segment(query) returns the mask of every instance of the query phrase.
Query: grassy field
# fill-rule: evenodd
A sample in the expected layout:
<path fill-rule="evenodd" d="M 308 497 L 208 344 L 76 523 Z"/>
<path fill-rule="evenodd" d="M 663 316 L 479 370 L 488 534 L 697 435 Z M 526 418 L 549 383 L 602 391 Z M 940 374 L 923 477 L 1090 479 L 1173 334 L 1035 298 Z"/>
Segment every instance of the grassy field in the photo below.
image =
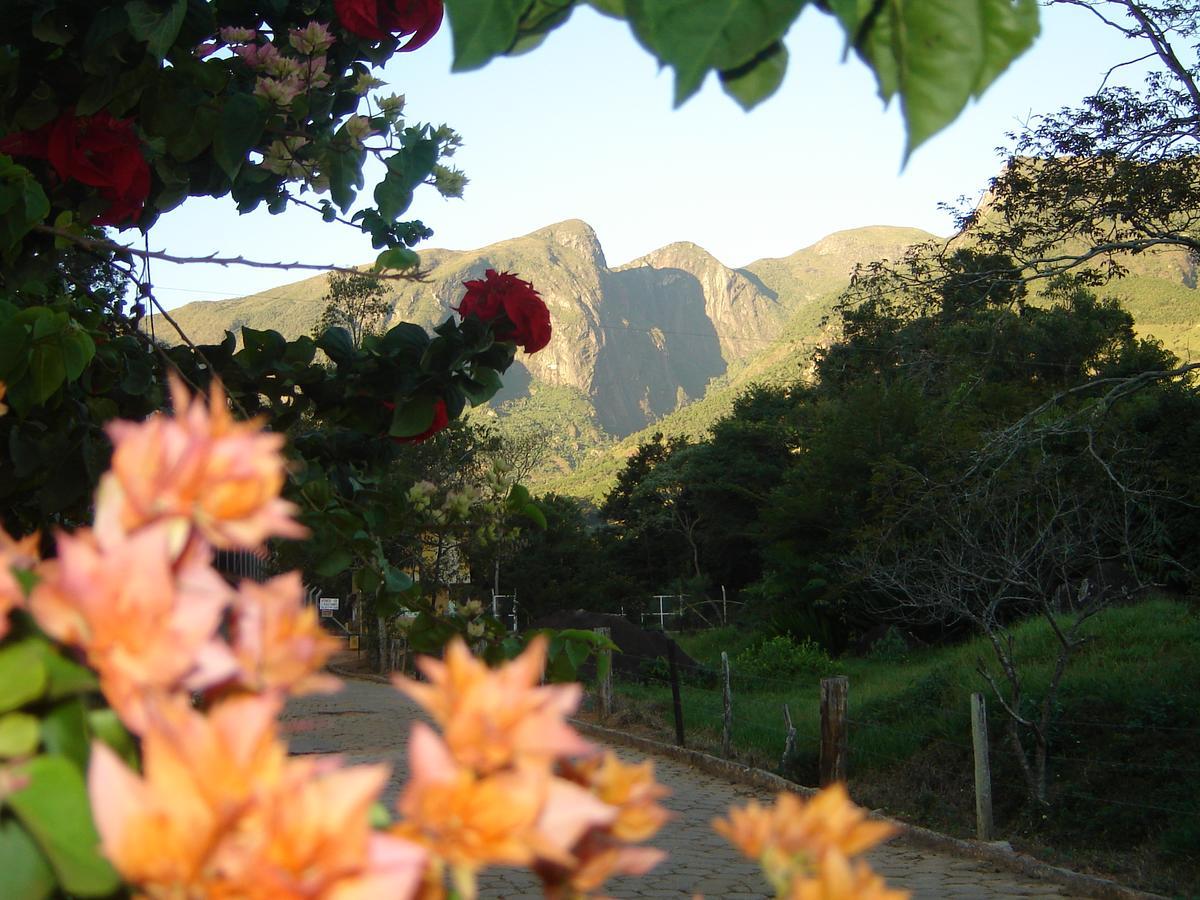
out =
<path fill-rule="evenodd" d="M 1106 610 L 1091 623 L 1090 642 L 1072 662 L 1062 686 L 1050 753 L 1050 804 L 1044 808 L 1027 803 L 1018 764 L 1006 737 L 1004 713 L 995 702 L 988 704 L 997 836 L 1051 861 L 1110 874 L 1133 885 L 1178 896 L 1200 896 L 1200 616 L 1195 607 L 1166 599 Z M 749 677 L 734 670 L 734 757 L 778 772 L 785 736 L 783 705 L 788 704 L 797 732 L 797 756 L 785 774 L 806 785 L 817 782 L 820 679 L 823 674 L 844 674 L 850 679 L 850 783 L 858 802 L 959 836 L 974 836 L 974 801 L 969 722 L 970 693 L 987 689 L 977 669 L 980 661 L 994 669 L 989 645 L 976 639 L 958 645 L 872 658 L 842 658 L 789 678 Z M 707 671 L 686 673 L 682 692 L 688 745 L 717 752 L 721 738 L 721 692 L 717 679 Z M 671 738 L 670 689 L 653 679 L 618 684 L 619 716 L 623 723 Z M 1038 696 L 1049 679 L 1054 639 L 1046 623 L 1031 621 L 1014 629 L 1029 696 Z M 679 637 L 681 645 L 702 665 L 718 671 L 722 649 L 734 659 L 754 643 L 753 635 L 730 628 Z"/>

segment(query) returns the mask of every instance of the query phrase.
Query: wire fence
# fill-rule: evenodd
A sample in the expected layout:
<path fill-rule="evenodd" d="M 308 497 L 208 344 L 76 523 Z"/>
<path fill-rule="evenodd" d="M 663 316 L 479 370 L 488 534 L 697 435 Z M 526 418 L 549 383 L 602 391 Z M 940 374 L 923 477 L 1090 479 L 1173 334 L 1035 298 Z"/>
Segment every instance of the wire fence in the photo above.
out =
<path fill-rule="evenodd" d="M 728 671 L 679 658 L 673 666 L 663 657 L 622 658 L 619 654 L 612 665 L 616 723 L 629 722 L 656 729 L 663 738 L 672 739 L 672 678 L 680 697 L 681 724 L 687 746 L 720 755 L 727 745 L 731 759 L 764 767 L 809 785 L 818 779 L 822 730 L 820 713 L 821 673 L 776 676 L 738 671 L 732 661 Z M 1070 809 L 1073 814 L 1108 815 L 1147 830 L 1168 823 L 1200 844 L 1200 768 L 1195 754 L 1182 749 L 1200 729 L 1189 724 L 1056 718 L 1045 755 L 1047 809 Z M 946 792 L 955 792 L 963 832 L 974 827 L 974 762 L 969 695 L 956 704 L 932 703 L 914 717 L 911 709 L 871 716 L 882 704 L 864 704 L 865 712 L 845 717 L 850 785 L 898 780 L 914 757 L 926 756 Z M 1023 773 L 1035 754 L 1027 736 L 1022 752 L 1012 745 L 1003 709 L 991 711 L 989 749 L 992 789 L 1009 822 L 1037 807 Z M 1091 738 L 1107 755 L 1090 755 L 1078 745 L 1054 745 L 1066 732 L 1074 742 Z M 1163 847 L 1155 851 L 1191 862 L 1200 857 L 1199 845 L 1195 850 Z M 789 727 L 787 705 L 796 753 L 785 759 Z M 725 731 L 727 679 L 731 696 L 730 729 Z M 1176 749 L 1170 756 L 1161 756 L 1162 743 L 1170 741 Z"/>
<path fill-rule="evenodd" d="M 990 787 L 1002 825 L 996 834 L 1029 828 L 1031 820 L 1057 817 L 1059 833 L 1081 818 L 1099 835 L 1107 830 L 1148 835 L 1170 826 L 1181 838 L 1154 846 L 1153 854 L 1186 868 L 1200 861 L 1200 759 L 1187 749 L 1200 728 L 1183 722 L 1143 721 L 1055 718 L 1045 758 L 1047 806 L 1034 802 L 1024 773 L 1033 751 L 1026 739 L 1023 759 L 1011 742 L 1003 709 L 995 708 L 989 717 Z M 647 651 L 641 655 L 613 654 L 610 725 L 651 730 L 665 741 L 676 741 L 677 726 L 686 746 L 776 772 L 802 784 L 816 784 L 822 779 L 822 681 L 825 671 L 773 675 L 744 671 L 734 657 L 726 669 Z M 850 711 L 844 718 L 847 779 L 868 805 L 921 810 L 919 817 L 955 832 L 972 833 L 975 827 L 974 752 L 969 694 L 947 704 L 944 698 L 956 689 L 935 677 L 933 692 L 914 682 L 891 692 L 905 702 L 885 701 L 867 687 L 856 705 L 855 684 L 849 684 Z M 394 670 L 412 665 L 404 639 L 391 637 L 376 651 L 387 655 Z M 589 661 L 579 673 L 586 684 L 595 685 L 597 666 Z M 595 710 L 599 691 L 588 691 L 588 701 Z"/>

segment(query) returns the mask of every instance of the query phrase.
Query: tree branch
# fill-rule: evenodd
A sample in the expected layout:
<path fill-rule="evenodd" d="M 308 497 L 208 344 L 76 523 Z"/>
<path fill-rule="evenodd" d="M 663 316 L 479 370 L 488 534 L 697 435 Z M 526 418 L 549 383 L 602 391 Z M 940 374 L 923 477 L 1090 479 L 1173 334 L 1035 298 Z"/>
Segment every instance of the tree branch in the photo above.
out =
<path fill-rule="evenodd" d="M 221 257 L 214 253 L 207 256 L 193 257 L 176 256 L 162 251 L 140 250 L 134 247 L 105 239 L 92 238 L 77 234 L 68 230 L 46 225 L 36 225 L 33 230 L 66 240 L 89 249 L 99 249 L 126 254 L 144 259 L 153 259 L 180 264 L 208 263 L 227 267 L 232 265 L 285 271 L 298 270 L 364 275 L 390 280 L 425 281 L 424 273 L 419 272 L 374 273 L 350 267 L 294 262 L 290 263 L 253 260 L 242 257 Z"/>

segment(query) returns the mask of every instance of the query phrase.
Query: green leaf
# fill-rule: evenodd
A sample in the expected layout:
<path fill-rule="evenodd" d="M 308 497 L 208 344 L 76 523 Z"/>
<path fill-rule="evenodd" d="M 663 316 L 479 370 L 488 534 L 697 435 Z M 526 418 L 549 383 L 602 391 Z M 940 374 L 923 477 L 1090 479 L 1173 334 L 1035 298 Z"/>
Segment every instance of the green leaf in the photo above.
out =
<path fill-rule="evenodd" d="M 408 630 L 407 637 L 411 648 L 417 653 L 438 653 L 457 632 L 452 625 L 433 616 L 427 612 L 423 611 L 416 616 Z"/>
<path fill-rule="evenodd" d="M 0 379 L 11 383 L 23 375 L 28 363 L 29 332 L 24 326 L 16 322 L 9 321 L 0 324 Z"/>
<path fill-rule="evenodd" d="M 46 696 L 53 701 L 79 694 L 97 690 L 98 682 L 95 674 L 88 668 L 64 657 L 49 642 L 39 641 L 34 644 L 40 649 L 40 657 L 46 673 Z"/>
<path fill-rule="evenodd" d="M 392 818 L 387 806 L 381 802 L 377 802 L 372 804 L 368 812 L 368 816 L 371 828 L 376 829 L 384 829 L 392 824 Z"/>
<path fill-rule="evenodd" d="M 215 160 L 231 181 L 235 180 L 249 152 L 260 141 L 268 116 L 268 109 L 265 102 L 249 94 L 233 94 L 221 109 L 218 128 L 213 141 L 213 155 Z"/>
<path fill-rule="evenodd" d="M 305 366 L 312 362 L 316 349 L 316 344 L 309 336 L 303 335 L 287 343 L 284 359 L 289 364 L 299 366 Z"/>
<path fill-rule="evenodd" d="M 3 875 L 5 896 L 11 900 L 42 900 L 50 895 L 55 886 L 55 878 L 49 864 L 27 832 L 13 819 L 0 820 L 0 871 Z"/>
<path fill-rule="evenodd" d="M 89 756 L 89 737 L 86 711 L 81 700 L 72 699 L 54 706 L 42 719 L 42 739 L 47 751 L 65 757 L 70 760 L 83 772 L 86 768 Z"/>
<path fill-rule="evenodd" d="M 347 212 L 356 199 L 357 191 L 364 183 L 362 171 L 362 154 L 357 152 L 346 152 L 332 151 L 322 156 L 321 163 L 323 172 L 328 178 L 331 199 L 343 213 Z"/>
<path fill-rule="evenodd" d="M 43 42 L 62 46 L 66 46 L 72 39 L 71 29 L 67 27 L 62 21 L 51 12 L 47 12 L 35 18 L 31 24 L 30 33 L 37 39 Z"/>
<path fill-rule="evenodd" d="M 316 341 L 316 346 L 323 351 L 336 363 L 340 365 L 350 362 L 356 354 L 355 348 L 350 333 L 344 328 L 340 326 L 335 326 L 326 330 Z"/>
<path fill-rule="evenodd" d="M 22 712 L 10 712 L 0 717 L 0 758 L 8 758 L 30 756 L 36 749 L 39 742 L 39 722 L 36 717 Z"/>
<path fill-rule="evenodd" d="M 405 247 L 394 247 L 379 254 L 374 264 L 374 271 L 380 271 L 390 269 L 403 270 L 417 267 L 421 260 L 416 252 Z"/>
<path fill-rule="evenodd" d="M 479 68 L 494 58 L 507 52 L 515 42 L 521 18 L 531 0 L 446 0 L 446 8 L 452 28 L 454 52 L 453 71 L 458 72 Z"/>
<path fill-rule="evenodd" d="M 316 478 L 305 483 L 301 488 L 301 492 L 307 501 L 316 509 L 325 509 L 332 497 L 332 488 L 327 478 Z"/>
<path fill-rule="evenodd" d="M 400 323 L 390 329 L 381 339 L 379 345 L 381 349 L 389 353 L 409 351 L 419 356 L 428 347 L 430 340 L 429 336 L 425 329 L 412 323 Z"/>
<path fill-rule="evenodd" d="M 42 696 L 46 686 L 47 674 L 40 652 L 33 641 L 28 640 L 0 649 L 0 713 L 15 709 Z"/>
<path fill-rule="evenodd" d="M 385 219 L 391 221 L 395 220 L 407 210 L 411 204 L 413 197 L 412 189 L 404 185 L 399 178 L 394 177 L 389 173 L 376 186 L 373 194 L 375 202 L 381 216 Z"/>
<path fill-rule="evenodd" d="M 605 637 L 590 629 L 569 628 L 560 630 L 556 633 L 563 641 L 582 642 L 593 648 L 617 651 L 621 649 L 609 637 Z"/>
<path fill-rule="evenodd" d="M 428 395 L 418 395 L 405 402 L 396 404 L 388 434 L 393 437 L 409 437 L 420 434 L 431 427 L 434 417 L 434 399 Z"/>
<path fill-rule="evenodd" d="M 315 570 L 318 575 L 328 578 L 338 575 L 350 566 L 353 561 L 353 557 L 349 551 L 344 548 L 335 548 L 316 565 Z"/>
<path fill-rule="evenodd" d="M 592 645 L 590 642 L 574 640 L 567 640 L 565 643 L 565 651 L 577 673 L 582 664 L 590 657 L 592 650 Z"/>
<path fill-rule="evenodd" d="M 70 329 L 62 337 L 59 344 L 62 349 L 67 379 L 71 381 L 77 380 L 95 355 L 95 344 L 87 333 L 78 329 Z"/>
<path fill-rule="evenodd" d="M 244 349 L 236 356 L 253 368 L 261 370 L 276 367 L 282 360 L 287 351 L 287 340 L 276 330 L 258 330 L 243 326 L 241 330 Z"/>
<path fill-rule="evenodd" d="M 55 393 L 66 379 L 66 369 L 64 355 L 61 347 L 56 344 L 42 343 L 34 346 L 31 355 L 27 377 L 31 379 L 31 399 L 34 404 L 42 403 Z"/>
<path fill-rule="evenodd" d="M 735 69 L 747 63 L 782 39 L 807 0 L 628 0 L 627 7 L 631 23 L 640 40 L 664 63 L 675 69 L 675 104 L 681 104 L 698 90 L 709 71 Z"/>
<path fill-rule="evenodd" d="M 985 48 L 981 3 L 958 0 L 927 0 L 921 3 L 907 3 L 893 14 L 896 53 L 900 68 L 900 89 L 908 136 L 905 155 L 955 118 L 971 96 L 980 74 Z"/>
<path fill-rule="evenodd" d="M 93 824 L 86 788 L 80 770 L 65 757 L 54 755 L 42 755 L 17 769 L 19 775 L 27 776 L 29 780 L 26 786 L 9 794 L 6 801 L 49 860 L 64 890 L 83 897 L 102 896 L 114 891 L 120 882 L 115 870 L 99 853 L 97 833 Z"/>
<path fill-rule="evenodd" d="M 65 313 L 57 312 L 44 307 L 33 307 L 28 311 L 32 313 L 32 337 L 35 342 L 47 337 L 59 334 L 65 330 L 68 324 L 68 319 Z"/>
<path fill-rule="evenodd" d="M 125 7 L 129 20 L 130 31 L 137 40 L 146 41 L 151 53 L 160 60 L 165 58 L 181 29 L 187 9 L 187 0 L 172 0 L 169 6 L 165 9 L 146 0 L 131 0 Z"/>
<path fill-rule="evenodd" d="M 138 750 L 133 738 L 114 711 L 109 707 L 88 711 L 87 718 L 90 733 L 103 742 L 132 767 L 138 766 Z"/>
<path fill-rule="evenodd" d="M 489 367 L 476 366 L 470 380 L 463 384 L 463 390 L 472 406 L 478 406 L 490 400 L 503 386 L 499 373 Z"/>
<path fill-rule="evenodd" d="M 353 589 L 363 594 L 374 595 L 384 581 L 376 570 L 368 565 L 354 571 L 352 582 Z"/>
<path fill-rule="evenodd" d="M 510 509 L 519 509 L 530 503 L 532 499 L 529 490 L 523 485 L 519 483 L 514 483 L 511 488 L 507 500 L 508 505 Z"/>
<path fill-rule="evenodd" d="M 520 21 L 518 27 L 518 37 L 508 52 L 509 56 L 516 56 L 530 51 L 541 45 L 549 33 L 566 22 L 575 8 L 574 0 L 533 0 Z"/>
<path fill-rule="evenodd" d="M 560 650 L 549 662 L 547 669 L 547 680 L 553 683 L 575 682 L 578 678 L 577 670 L 568 653 Z"/>
<path fill-rule="evenodd" d="M 882 99 L 900 96 L 907 130 L 906 159 L 924 141 L 955 119 L 972 96 L 977 97 L 1016 57 L 1030 46 L 1038 31 L 1037 0 L 884 0 L 882 7 L 868 0 L 830 0 L 829 7 L 841 22 L 858 54 L 874 70 Z"/>
<path fill-rule="evenodd" d="M 50 210 L 48 198 L 41 186 L 26 168 L 11 163 L 4 165 L 10 158 L 0 155 L 0 250 L 6 250 L 16 245 L 34 226 L 47 218 Z"/>
<path fill-rule="evenodd" d="M 402 593 L 410 590 L 414 584 L 413 578 L 403 571 L 391 565 L 387 565 L 384 570 L 384 580 L 387 590 L 398 593 Z"/>
<path fill-rule="evenodd" d="M 375 596 L 375 603 L 376 613 L 386 618 L 398 615 L 409 609 L 407 594 L 382 590 Z"/>
<path fill-rule="evenodd" d="M 783 43 L 776 43 L 746 64 L 737 68 L 720 72 L 720 79 L 723 90 L 737 101 L 743 108 L 748 110 L 775 92 L 781 84 L 786 72 L 788 60 L 788 53 Z"/>
<path fill-rule="evenodd" d="M 548 526 L 545 515 L 541 508 L 535 503 L 531 502 L 520 508 L 519 514 L 532 522 L 541 530 L 545 530 Z"/>
<path fill-rule="evenodd" d="M 122 391 L 134 396 L 144 395 L 154 385 L 154 371 L 149 361 L 141 357 L 127 356 L 123 360 L 125 370 L 121 378 L 120 387 Z"/>
<path fill-rule="evenodd" d="M 986 0 L 983 5 L 985 36 L 984 60 L 972 94 L 978 98 L 986 89 L 1011 63 L 1015 58 L 1029 48 L 1040 32 L 1038 0 Z"/>

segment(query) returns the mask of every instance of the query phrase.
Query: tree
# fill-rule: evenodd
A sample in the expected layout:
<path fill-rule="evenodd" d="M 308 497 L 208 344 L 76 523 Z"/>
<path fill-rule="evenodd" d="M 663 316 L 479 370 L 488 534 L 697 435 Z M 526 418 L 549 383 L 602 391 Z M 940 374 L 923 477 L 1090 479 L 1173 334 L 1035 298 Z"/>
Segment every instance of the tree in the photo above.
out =
<path fill-rule="evenodd" d="M 656 433 L 651 440 L 639 446 L 618 475 L 617 483 L 605 498 L 600 513 L 617 531 L 617 552 L 627 571 L 649 593 L 661 592 L 664 585 L 680 577 L 693 566 L 694 549 L 689 548 L 675 515 L 676 511 L 688 522 L 692 513 L 673 474 L 668 472 L 669 460 L 688 445 L 687 439 L 676 437 L 664 440 L 662 433 Z"/>
<path fill-rule="evenodd" d="M 577 609 L 616 613 L 623 609 L 633 609 L 639 593 L 613 555 L 613 542 L 607 529 L 575 499 L 554 494 L 539 496 L 538 503 L 546 517 L 546 529 L 525 529 L 515 552 L 501 567 L 502 588 L 507 593 L 516 591 L 522 616 L 534 621 L 552 612 Z"/>
<path fill-rule="evenodd" d="M 1099 609 L 1147 584 L 1186 572 L 1191 554 L 1178 552 L 1194 510 L 1195 481 L 1177 443 L 1191 433 L 1190 413 L 1179 419 L 1178 402 L 1200 412 L 1200 394 L 1180 378 L 1182 366 L 1157 343 L 1135 338 L 1132 319 L 1115 300 L 1100 301 L 1076 279 L 1056 278 L 1037 303 L 1027 302 L 1017 266 L 994 254 L 960 251 L 943 261 L 941 277 L 908 294 L 897 293 L 889 272 L 860 283 L 841 313 L 846 339 L 823 354 L 817 372 L 834 376 L 815 389 L 820 394 L 832 389 L 844 405 L 861 390 L 881 392 L 903 386 L 920 398 L 925 417 L 887 440 L 891 451 L 869 455 L 854 507 L 844 522 L 845 572 L 859 582 L 850 589 L 861 609 L 910 629 L 943 632 L 968 628 L 986 637 L 994 652 L 993 666 L 978 666 L 1009 718 L 1008 738 L 1024 773 L 1031 800 L 1048 803 L 1046 767 L 1059 690 L 1073 656 L 1086 640 L 1085 624 Z M 1034 614 L 1046 620 L 1057 641 L 1051 678 L 1041 696 L 1032 696 L 1010 626 Z M 863 431 L 895 422 L 857 407 Z M 993 271 L 1001 283 L 989 287 Z"/>
<path fill-rule="evenodd" d="M 1077 106 L 1037 117 L 1011 139 L 1004 171 L 993 180 L 983 205 L 959 211 L 959 223 L 981 246 L 1013 256 L 1027 276 L 1044 276 L 1087 265 L 1101 278 L 1122 273 L 1122 255 L 1162 247 L 1200 253 L 1200 12 L 1193 3 L 1126 0 L 1055 0 L 1061 4 L 1082 8 L 1125 36 L 1135 45 L 1129 60 L 1115 64 L 1098 90 Z M 1150 64 L 1142 89 L 1107 84 L 1123 65 Z"/>
<path fill-rule="evenodd" d="M 1047 804 L 1047 762 L 1060 689 L 1070 661 L 1087 640 L 1085 623 L 1110 603 L 1133 596 L 1161 555 L 1165 508 L 1184 499 L 1175 488 L 1155 477 L 1155 464 L 1127 433 L 1103 434 L 1086 419 L 1068 415 L 1038 426 L 1042 441 L 1035 442 L 1010 431 L 1008 441 L 992 441 L 962 461 L 963 475 L 953 480 L 936 484 L 914 469 L 896 466 L 888 475 L 893 503 L 862 531 L 851 566 L 876 595 L 874 606 L 882 615 L 907 627 L 966 625 L 988 639 L 998 671 L 980 659 L 978 669 L 1007 715 L 1009 743 L 1025 777 L 1029 798 Z M 1032 614 L 1044 619 L 1056 640 L 1052 674 L 1039 698 L 1026 685 L 1027 654 L 1020 652 L 1009 627 Z"/>
<path fill-rule="evenodd" d="M 387 286 L 377 276 L 366 273 L 335 272 L 330 275 L 328 291 L 321 299 L 326 305 L 318 324 L 317 336 L 334 327 L 345 328 L 349 333 L 354 347 L 361 347 L 364 335 L 381 333 L 391 314 L 393 305 L 387 298 Z"/>
<path fill-rule="evenodd" d="M 1136 339 L 1131 318 L 1114 299 L 1101 300 L 1072 278 L 1054 283 L 1039 299 L 1028 298 L 1010 260 L 962 249 L 942 262 L 943 277 L 912 287 L 883 270 L 861 273 L 834 320 L 840 337 L 817 356 L 817 383 L 798 391 L 789 417 L 796 449 L 763 508 L 761 529 L 766 545 L 763 577 L 749 593 L 750 611 L 773 629 L 809 633 L 837 648 L 880 622 L 870 588 L 855 583 L 842 561 L 858 552 L 872 522 L 893 520 L 914 500 L 901 474 L 916 472 L 930 484 L 954 485 L 961 482 L 966 459 L 1015 427 L 1028 445 L 1021 452 L 1036 460 L 1045 436 L 1028 426 L 1065 409 L 1088 408 L 1105 424 L 1109 440 L 1138 444 L 1147 435 L 1146 456 L 1175 482 L 1174 497 L 1183 497 L 1191 480 L 1180 442 L 1190 433 L 1187 418 L 1167 407 L 1194 402 L 1194 390 L 1178 381 L 1183 369 L 1157 343 Z M 1173 547 L 1171 557 L 1187 566 L 1185 505 L 1174 503 L 1157 508 Z M 1105 392 L 1121 383 L 1144 397 L 1114 406 L 1104 401 Z M 926 637 L 943 638 L 963 627 L 930 620 L 921 624 Z M 1157 569 L 1154 578 L 1180 581 L 1182 570 Z"/>

